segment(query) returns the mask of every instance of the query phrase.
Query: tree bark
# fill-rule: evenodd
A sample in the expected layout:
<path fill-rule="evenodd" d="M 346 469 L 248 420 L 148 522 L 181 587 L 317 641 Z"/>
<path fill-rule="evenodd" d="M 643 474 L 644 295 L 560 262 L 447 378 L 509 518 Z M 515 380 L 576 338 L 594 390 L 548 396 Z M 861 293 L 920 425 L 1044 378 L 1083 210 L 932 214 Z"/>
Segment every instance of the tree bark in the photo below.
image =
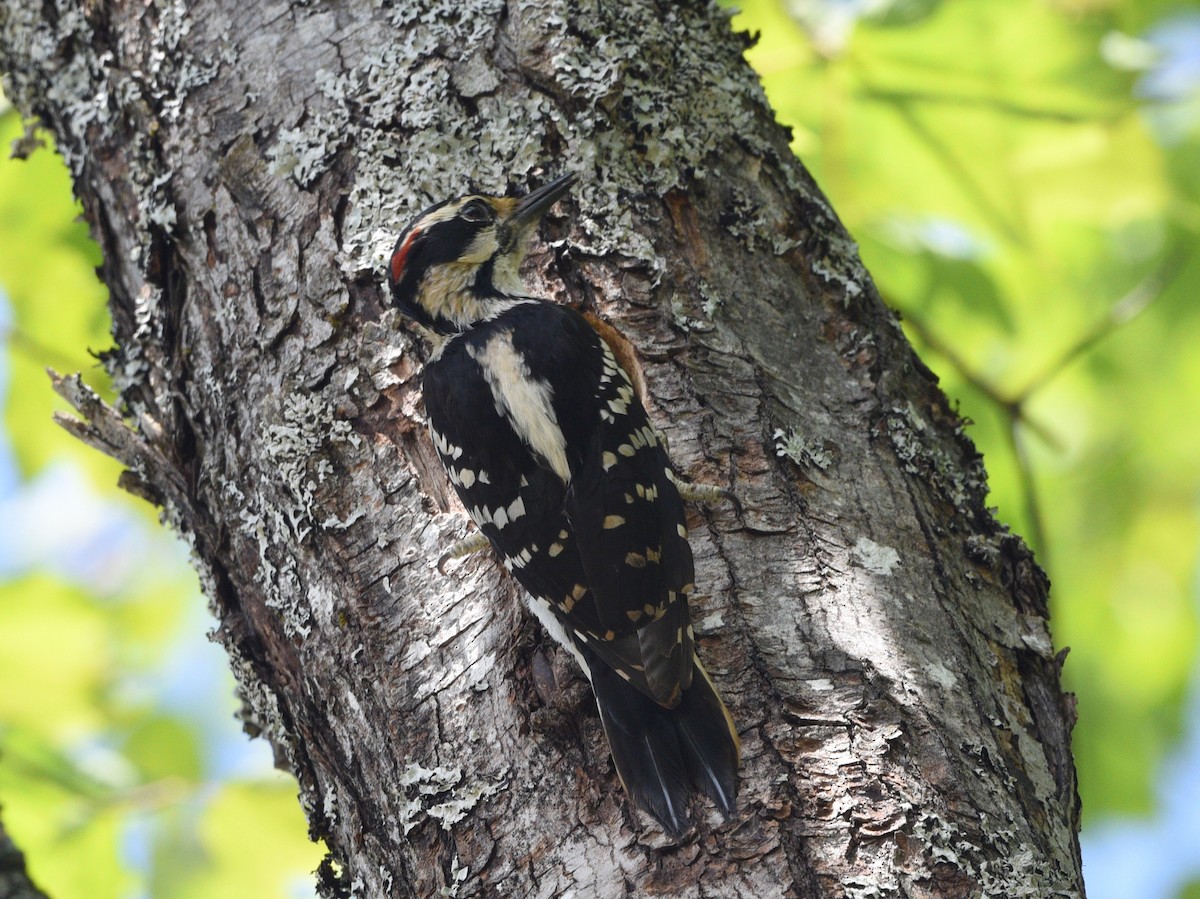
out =
<path fill-rule="evenodd" d="M 1074 715 L 1047 628 L 1047 581 L 1025 546 L 985 509 L 985 471 L 960 421 L 882 303 L 837 218 L 787 146 L 722 11 L 705 3 L 478 0 L 359 4 L 157 0 L 135 4 L 4 0 L 0 55 L 14 101 L 55 135 L 104 255 L 116 347 L 104 357 L 120 395 L 120 415 L 71 377 L 56 385 L 82 416 L 67 427 L 128 466 L 124 485 L 154 502 L 190 544 L 241 691 L 247 729 L 272 741 L 280 765 L 296 774 L 312 837 L 325 839 L 333 859 L 319 872 L 324 895 L 843 897 L 1082 896 L 1077 793 L 1068 739 Z M 585 682 L 524 611 L 518 589 L 487 553 L 439 573 L 432 561 L 468 529 L 422 426 L 421 348 L 386 308 L 381 262 L 400 228 L 427 203 L 471 190 L 524 190 L 568 169 L 583 177 L 527 265 L 533 292 L 595 311 L 633 344 L 651 413 L 686 476 L 730 486 L 740 502 L 692 510 L 698 593 L 692 605 L 701 652 L 741 730 L 744 757 L 738 817 L 726 824 L 713 814 L 679 846 L 632 810 L 619 787 Z"/>

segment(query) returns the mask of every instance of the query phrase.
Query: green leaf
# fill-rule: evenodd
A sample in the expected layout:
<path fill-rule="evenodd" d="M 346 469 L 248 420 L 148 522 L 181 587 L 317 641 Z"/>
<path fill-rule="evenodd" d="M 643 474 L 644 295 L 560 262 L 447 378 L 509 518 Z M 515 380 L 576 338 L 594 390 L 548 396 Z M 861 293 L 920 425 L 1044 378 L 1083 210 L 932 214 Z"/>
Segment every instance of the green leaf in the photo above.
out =
<path fill-rule="evenodd" d="M 214 896 L 244 895 L 274 899 L 287 899 L 316 884 L 313 874 L 325 853 L 320 846 L 302 840 L 306 825 L 296 797 L 297 787 L 292 778 L 279 775 L 269 782 L 231 783 L 214 794 L 195 832 L 204 854 L 204 865 L 196 865 L 192 859 L 163 855 L 156 871 L 153 894 L 164 899 L 207 899 Z"/>
<path fill-rule="evenodd" d="M 200 737 L 188 722 L 168 715 L 155 715 L 142 718 L 126 736 L 121 752 L 137 769 L 143 781 L 148 782 L 173 778 L 183 778 L 192 782 L 199 782 L 203 772 Z"/>
<path fill-rule="evenodd" d="M 12 369 L 3 414 L 21 471 L 27 476 L 43 468 L 52 459 L 68 456 L 81 461 L 101 483 L 114 484 L 120 468 L 115 463 L 77 443 L 51 422 L 51 411 L 66 408 L 50 391 L 45 369 L 49 366 L 63 372 L 81 371 L 87 381 L 108 395 L 108 379 L 91 353 L 111 346 L 105 289 L 94 273 L 102 258 L 80 219 L 81 208 L 72 196 L 70 176 L 60 157 L 49 147 L 34 150 L 26 161 L 0 156 L 0 285 L 12 308 L 13 327 L 5 337 Z M 23 132 L 19 116 L 12 110 L 0 116 L 0 147 L 6 147 Z"/>
<path fill-rule="evenodd" d="M 7 731 L 0 754 L 0 794 L 4 800 L 5 828 L 24 852 L 30 876 L 49 895 L 56 897 L 90 897 L 114 899 L 128 895 L 135 881 L 121 862 L 120 843 L 123 820 L 104 804 L 103 789 L 77 789 L 72 782 L 87 778 L 65 759 L 25 735 L 15 741 L 13 731 Z"/>
<path fill-rule="evenodd" d="M 1200 879 L 1194 879 L 1183 886 L 1178 893 L 1176 899 L 1200 899 Z"/>
<path fill-rule="evenodd" d="M 0 721 L 7 725 L 46 730 L 49 735 L 63 735 L 99 728 L 102 718 L 96 700 L 108 682 L 112 656 L 109 629 L 101 611 L 81 590 L 45 576 L 33 576 L 14 582 L 0 582 L 0 685 Z"/>

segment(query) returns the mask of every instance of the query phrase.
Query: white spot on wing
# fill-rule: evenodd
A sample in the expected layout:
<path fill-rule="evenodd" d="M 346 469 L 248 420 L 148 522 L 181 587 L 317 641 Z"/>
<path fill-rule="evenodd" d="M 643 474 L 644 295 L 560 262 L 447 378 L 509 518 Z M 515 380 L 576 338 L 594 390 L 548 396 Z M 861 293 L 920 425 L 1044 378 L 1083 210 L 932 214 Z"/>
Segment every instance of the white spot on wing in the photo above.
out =
<path fill-rule="evenodd" d="M 511 503 L 507 510 L 507 516 L 510 521 L 515 520 L 526 514 L 526 509 L 523 497 L 518 496 L 516 500 Z"/>

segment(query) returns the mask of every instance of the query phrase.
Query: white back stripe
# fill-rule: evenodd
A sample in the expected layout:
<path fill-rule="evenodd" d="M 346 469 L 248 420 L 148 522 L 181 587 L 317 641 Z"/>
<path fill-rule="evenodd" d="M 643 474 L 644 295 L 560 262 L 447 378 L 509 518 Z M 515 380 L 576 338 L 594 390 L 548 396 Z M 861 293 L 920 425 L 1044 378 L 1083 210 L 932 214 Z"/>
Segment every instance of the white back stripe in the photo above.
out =
<path fill-rule="evenodd" d="M 533 379 L 523 357 L 512 344 L 511 332 L 504 330 L 491 337 L 481 350 L 470 346 L 467 351 L 479 365 L 490 388 L 497 407 L 509 420 L 516 432 L 529 447 L 543 459 L 565 484 L 570 481 L 570 472 L 565 453 L 565 438 L 559 425 L 551 401 L 551 387 L 547 381 Z"/>

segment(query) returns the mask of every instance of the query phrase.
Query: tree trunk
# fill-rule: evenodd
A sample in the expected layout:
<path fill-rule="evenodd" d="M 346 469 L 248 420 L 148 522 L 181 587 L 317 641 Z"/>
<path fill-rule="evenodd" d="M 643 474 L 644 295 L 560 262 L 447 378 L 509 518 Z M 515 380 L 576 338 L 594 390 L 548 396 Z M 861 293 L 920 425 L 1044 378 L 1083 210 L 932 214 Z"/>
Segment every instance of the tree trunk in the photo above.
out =
<path fill-rule="evenodd" d="M 704 3 L 471 0 L 360 4 L 158 0 L 124 4 L 4 0 L 0 56 L 14 101 L 55 134 L 104 255 L 116 346 L 105 358 L 121 397 L 120 416 L 71 377 L 57 387 L 83 416 L 68 427 L 128 466 L 125 486 L 153 501 L 190 544 L 244 700 L 247 730 L 264 735 L 298 781 L 312 836 L 326 840 L 334 860 L 319 872 L 326 895 L 831 897 L 1082 895 L 1077 794 L 1068 736 L 1074 716 L 1047 629 L 1047 581 L 1022 542 L 1004 532 L 985 508 L 985 471 L 959 420 L 882 305 L 839 221 L 787 146 L 722 11 Z M 386 308 L 381 262 L 400 228 L 427 203 L 471 190 L 522 191 L 566 170 L 583 176 L 527 265 L 532 292 L 596 311 L 634 345 L 652 418 L 667 435 L 676 466 L 690 478 L 729 485 L 740 501 L 690 512 L 698 582 L 692 609 L 701 653 L 740 727 L 744 755 L 738 817 L 725 824 L 713 813 L 679 846 L 632 809 L 619 787 L 585 681 L 524 610 L 517 587 L 488 553 L 438 572 L 433 561 L 468 529 L 422 425 L 420 346 Z"/>

